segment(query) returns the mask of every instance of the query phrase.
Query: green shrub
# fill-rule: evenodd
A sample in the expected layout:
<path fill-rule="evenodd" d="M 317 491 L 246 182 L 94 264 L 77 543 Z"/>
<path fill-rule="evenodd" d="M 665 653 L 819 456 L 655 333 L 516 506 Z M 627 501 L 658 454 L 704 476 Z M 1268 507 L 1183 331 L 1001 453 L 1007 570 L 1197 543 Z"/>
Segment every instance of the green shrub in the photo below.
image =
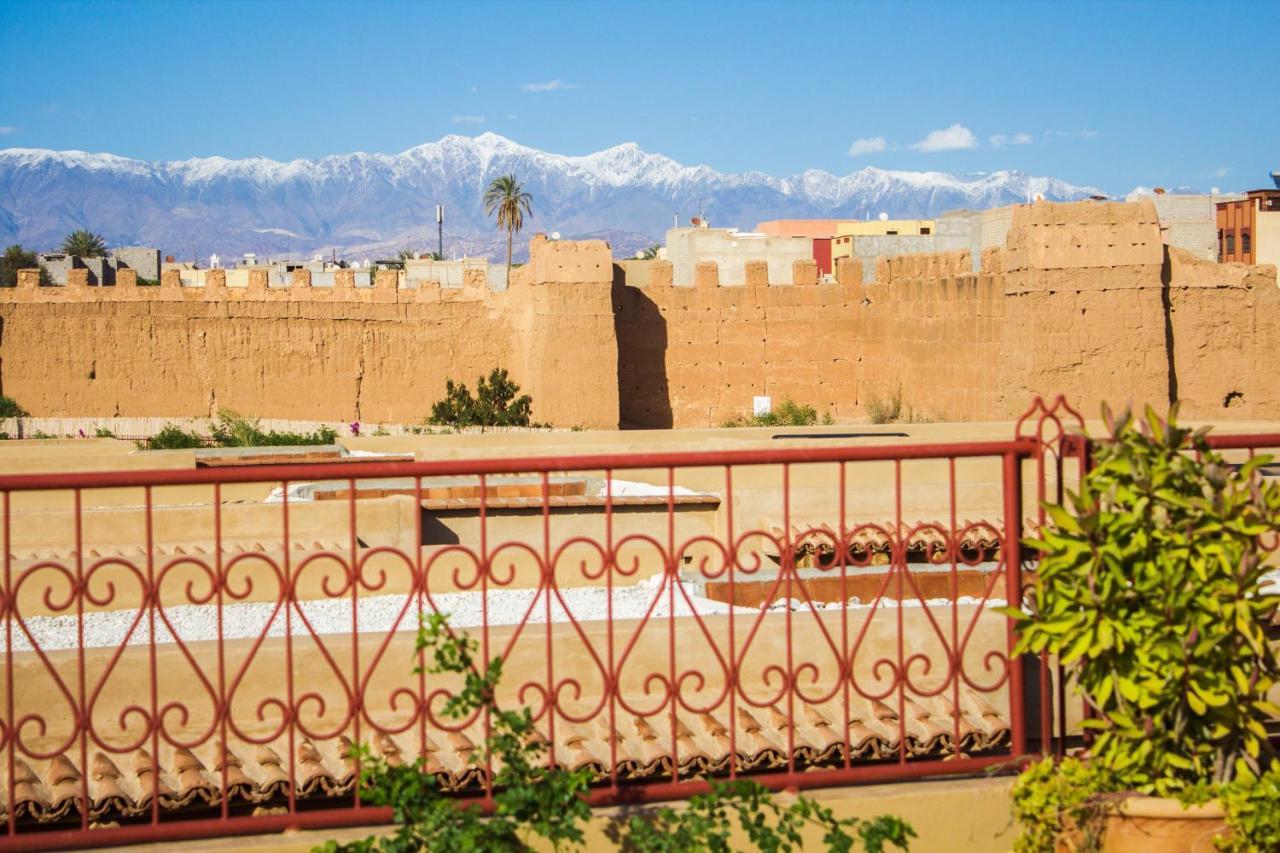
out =
<path fill-rule="evenodd" d="M 428 424 L 457 428 L 506 426 L 531 427 L 531 398 L 527 395 L 518 395 L 519 386 L 510 380 L 505 369 L 494 368 L 488 378 L 480 377 L 477 384 L 477 394 L 473 397 L 465 384 L 457 384 L 447 379 L 445 398 L 433 404 Z"/>
<path fill-rule="evenodd" d="M 329 445 L 337 440 L 337 432 L 333 428 L 325 426 L 314 432 L 306 433 L 283 431 L 262 431 L 260 419 L 250 419 L 229 410 L 222 410 L 210 433 L 215 444 L 224 447 L 296 446 Z"/>
<path fill-rule="evenodd" d="M 115 438 L 114 432 L 111 429 L 104 427 L 98 427 L 95 431 L 95 438 Z"/>
<path fill-rule="evenodd" d="M 754 416 L 738 416 L 725 420 L 721 426 L 726 428 L 763 426 L 768 427 L 801 426 L 812 426 L 817 424 L 819 420 L 816 408 L 810 405 L 799 404 L 790 399 L 785 399 L 776 411 Z M 834 422 L 829 412 L 822 415 L 822 424 L 829 425 Z"/>
<path fill-rule="evenodd" d="M 1260 479 L 1256 470 L 1270 461 L 1261 455 L 1236 468 L 1208 447 L 1205 430 L 1192 431 L 1175 425 L 1176 409 L 1163 421 L 1149 407 L 1140 425 L 1126 412 L 1116 419 L 1103 408 L 1109 436 L 1096 446 L 1095 465 L 1084 478 L 1078 495 L 1068 493 L 1069 507 L 1047 506 L 1052 525 L 1027 544 L 1041 551 L 1030 612 L 1007 608 L 1020 635 L 1016 653 L 1057 655 L 1095 715 L 1081 724 L 1096 734 L 1087 752 L 1088 773 L 1063 780 L 1030 774 L 1019 784 L 1026 803 L 1049 797 L 1076 804 L 1098 793 L 1127 791 L 1192 800 L 1221 796 L 1228 806 L 1262 799 L 1280 811 L 1280 788 L 1273 767 L 1266 783 L 1258 780 L 1274 756 L 1264 726 L 1280 712 L 1267 698 L 1280 673 L 1265 631 L 1280 599 L 1263 591 L 1264 567 L 1260 536 L 1274 535 L 1280 524 L 1280 484 Z M 1034 807 L 1024 817 L 1035 822 Z"/>
<path fill-rule="evenodd" d="M 175 424 L 169 423 L 153 436 L 140 443 L 143 449 L 152 450 L 186 449 L 203 447 L 205 443 L 201 436 L 193 432 L 188 432 Z"/>
<path fill-rule="evenodd" d="M 25 417 L 29 414 L 20 404 L 11 397 L 0 395 L 0 418 L 16 418 Z"/>
<path fill-rule="evenodd" d="M 0 287 L 14 287 L 17 283 L 17 274 L 19 270 L 36 268 L 40 271 L 39 284 L 48 285 L 52 283 L 47 269 L 39 261 L 38 254 L 26 250 L 20 245 L 15 244 L 8 247 L 0 256 Z"/>
<path fill-rule="evenodd" d="M 501 709 L 495 698 L 503 670 L 502 659 L 494 658 L 483 665 L 475 659 L 477 642 L 449 632 L 446 617 L 434 613 L 419 628 L 416 651 L 434 664 L 415 668 L 415 674 L 463 676 L 463 688 L 444 702 L 442 715 L 459 722 L 484 714 L 491 732 L 470 758 L 475 767 L 494 766 L 494 810 L 488 817 L 476 806 L 444 793 L 422 757 L 410 765 L 392 766 L 363 744 L 354 749 L 361 763 L 361 796 L 369 804 L 392 807 L 396 828 L 392 834 L 344 844 L 330 841 L 320 851 L 492 851 L 527 850 L 536 836 L 553 849 L 584 844 L 583 826 L 592 813 L 585 799 L 594 772 L 589 768 L 548 767 L 544 757 L 548 748 L 525 704 L 517 710 Z M 647 817 L 616 818 L 609 832 L 625 851 L 727 851 L 733 816 L 757 849 L 777 852 L 802 850 L 801 829 L 808 824 L 821 827 L 829 850 L 851 851 L 855 832 L 868 852 L 878 853 L 889 843 L 905 849 L 915 830 L 898 818 L 885 816 L 866 821 L 836 818 L 830 810 L 801 795 L 786 807 L 776 803 L 768 790 L 753 781 L 712 783 L 710 792 L 690 798 L 686 809 L 660 808 Z"/>
<path fill-rule="evenodd" d="M 866 406 L 870 422 L 879 425 L 895 423 L 930 423 L 933 419 L 922 412 L 917 411 L 903 402 L 901 385 L 899 385 L 888 399 L 882 399 L 875 395 L 869 395 Z"/>

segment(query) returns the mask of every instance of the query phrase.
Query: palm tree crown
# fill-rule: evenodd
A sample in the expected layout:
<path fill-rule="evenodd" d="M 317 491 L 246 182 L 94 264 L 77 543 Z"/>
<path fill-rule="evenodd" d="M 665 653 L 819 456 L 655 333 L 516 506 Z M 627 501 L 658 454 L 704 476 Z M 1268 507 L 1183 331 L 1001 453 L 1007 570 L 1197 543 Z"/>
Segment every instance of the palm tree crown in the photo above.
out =
<path fill-rule="evenodd" d="M 492 179 L 483 197 L 486 215 L 492 216 L 496 210 L 498 227 L 507 231 L 508 241 L 507 262 L 508 280 L 512 263 L 512 243 L 514 234 L 522 229 L 524 215 L 532 215 L 531 206 L 533 196 L 524 190 L 513 173 Z"/>
<path fill-rule="evenodd" d="M 101 257 L 106 255 L 106 246 L 102 237 L 85 229 L 80 229 L 70 233 L 65 237 L 60 250 L 66 254 L 78 257 Z"/>

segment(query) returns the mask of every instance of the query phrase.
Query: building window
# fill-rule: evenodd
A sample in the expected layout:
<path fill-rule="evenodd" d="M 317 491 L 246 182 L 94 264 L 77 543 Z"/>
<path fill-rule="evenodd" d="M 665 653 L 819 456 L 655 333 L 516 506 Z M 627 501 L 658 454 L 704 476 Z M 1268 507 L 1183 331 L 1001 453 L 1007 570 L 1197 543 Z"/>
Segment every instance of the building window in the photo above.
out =
<path fill-rule="evenodd" d="M 897 230 L 887 230 L 885 235 L 891 236 L 895 236 L 899 233 L 898 232 Z"/>
<path fill-rule="evenodd" d="M 1226 255 L 1234 255 L 1235 251 L 1235 237 L 1234 233 L 1228 233 L 1226 236 Z"/>
<path fill-rule="evenodd" d="M 1249 231 L 1243 231 L 1241 234 L 1241 252 L 1246 255 L 1251 252 L 1251 237 Z"/>
<path fill-rule="evenodd" d="M 1220 228 L 1217 233 L 1219 246 L 1219 259 L 1222 260 L 1225 256 L 1225 244 L 1224 231 Z"/>
<path fill-rule="evenodd" d="M 920 235 L 928 235 L 931 233 L 931 229 L 928 227 L 920 227 Z"/>

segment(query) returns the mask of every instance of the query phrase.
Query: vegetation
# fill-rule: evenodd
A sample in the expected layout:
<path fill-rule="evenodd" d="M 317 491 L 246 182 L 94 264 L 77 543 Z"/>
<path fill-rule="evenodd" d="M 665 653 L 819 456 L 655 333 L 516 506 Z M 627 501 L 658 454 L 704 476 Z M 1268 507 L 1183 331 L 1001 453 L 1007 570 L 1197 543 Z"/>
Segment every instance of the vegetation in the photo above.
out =
<path fill-rule="evenodd" d="M 506 426 L 531 427 L 531 398 L 527 395 L 518 395 L 520 387 L 510 380 L 505 369 L 494 368 L 487 379 L 483 376 L 478 379 L 477 393 L 474 398 L 466 385 L 447 380 L 445 398 L 433 404 L 431 414 L 427 422 L 432 425 L 456 428 Z"/>
<path fill-rule="evenodd" d="M 110 429 L 105 427 L 98 427 L 95 431 L 95 438 L 115 438 L 114 432 Z"/>
<path fill-rule="evenodd" d="M 186 431 L 175 424 L 169 423 L 153 436 L 139 443 L 140 449 L 153 450 L 164 450 L 198 448 L 205 446 L 205 439 L 197 433 Z"/>
<path fill-rule="evenodd" d="M 903 403 L 901 386 L 899 385 L 890 397 L 886 400 L 873 395 L 868 398 L 867 409 L 872 424 L 911 423 L 926 423 L 932 420 L 921 413 L 916 411 L 910 406 Z"/>
<path fill-rule="evenodd" d="M 1193 802 L 1219 797 L 1227 806 L 1234 841 L 1270 850 L 1280 847 L 1280 775 L 1263 725 L 1280 713 L 1267 698 L 1280 673 L 1264 631 L 1280 599 L 1264 592 L 1262 536 L 1273 536 L 1280 525 L 1280 484 L 1261 480 L 1256 471 L 1270 459 L 1259 456 L 1236 468 L 1207 447 L 1206 430 L 1193 431 L 1176 426 L 1176 408 L 1165 421 L 1150 409 L 1138 425 L 1127 411 L 1118 417 L 1103 409 L 1109 436 L 1097 446 L 1096 463 L 1067 507 L 1048 506 L 1053 525 L 1027 544 L 1042 551 L 1030 613 L 1009 608 L 1020 636 L 1016 652 L 1058 655 L 1094 714 L 1082 724 L 1095 734 L 1084 761 L 1037 765 L 1021 777 L 1015 795 L 1015 810 L 1027 830 L 1019 844 L 1021 850 L 1050 850 L 1057 834 L 1069 823 L 1091 840 L 1096 833 L 1103 795 L 1129 791 Z"/>
<path fill-rule="evenodd" d="M 315 432 L 305 433 L 282 431 L 265 431 L 261 429 L 260 419 L 250 419 L 228 410 L 223 410 L 212 425 L 208 439 L 193 431 L 187 431 L 172 423 L 166 425 L 154 436 L 139 444 L 143 449 L 158 450 L 199 448 L 211 444 L 222 447 L 304 446 L 333 444 L 337 438 L 337 431 L 329 427 L 322 427 Z"/>
<path fill-rule="evenodd" d="M 159 286 L 161 282 L 157 279 L 153 279 L 140 276 L 136 277 L 136 286 Z"/>
<path fill-rule="evenodd" d="M 507 232 L 507 273 L 509 281 L 512 266 L 513 236 L 523 228 L 523 219 L 525 215 L 532 215 L 531 207 L 532 197 L 517 180 L 513 173 L 492 179 L 482 198 L 487 217 L 496 214 L 497 227 Z"/>
<path fill-rule="evenodd" d="M 315 432 L 306 433 L 282 431 L 263 431 L 260 426 L 262 419 L 250 419 L 229 410 L 222 410 L 211 430 L 211 436 L 215 444 L 222 447 L 297 446 L 324 445 L 333 444 L 337 438 L 337 431 L 324 425 Z"/>
<path fill-rule="evenodd" d="M 15 400 L 11 397 L 0 395 L 0 418 L 15 418 L 26 417 L 29 413 Z"/>
<path fill-rule="evenodd" d="M 471 759 L 475 767 L 496 766 L 493 814 L 487 816 L 477 807 L 444 794 L 422 758 L 408 766 L 391 766 L 363 744 L 354 749 L 361 762 L 361 790 L 366 803 L 392 807 L 396 829 L 390 835 L 343 844 L 328 842 L 323 851 L 387 851 L 458 850 L 485 851 L 529 850 L 535 838 L 553 849 L 582 846 L 585 841 L 584 825 L 592 813 L 584 798 L 593 775 L 589 767 L 572 771 L 545 765 L 546 745 L 527 706 L 507 711 L 495 701 L 503 667 L 499 657 L 481 667 L 475 659 L 477 642 L 450 632 L 445 617 L 434 613 L 419 629 L 416 649 L 434 663 L 414 672 L 463 677 L 462 689 L 444 703 L 443 715 L 459 722 L 483 714 L 490 722 L 490 733 Z M 740 781 L 714 785 L 709 793 L 691 798 L 686 809 L 663 808 L 650 818 L 637 815 L 615 822 L 611 832 L 622 849 L 644 851 L 728 851 L 733 815 L 746 836 L 760 851 L 802 850 L 800 831 L 807 823 L 821 827 L 828 850 L 852 851 L 856 834 L 867 851 L 878 853 L 889 843 L 905 848 L 914 830 L 896 817 L 881 817 L 866 821 L 839 818 L 812 800 L 802 797 L 785 807 L 775 803 L 770 793 L 757 783 Z"/>
<path fill-rule="evenodd" d="M 646 260 L 657 260 L 661 246 L 657 244 L 653 244 L 639 252 L 638 255 L 639 259 Z"/>
<path fill-rule="evenodd" d="M 63 253 L 77 257 L 102 257 L 106 255 L 106 244 L 102 237 L 85 229 L 80 229 L 69 233 L 64 239 L 60 249 Z"/>
<path fill-rule="evenodd" d="M 0 257 L 0 287 L 14 287 L 17 283 L 17 272 L 22 269 L 40 269 L 40 285 L 50 285 L 51 281 L 47 269 L 39 262 L 39 258 L 36 253 L 24 250 L 22 246 L 16 244 L 8 247 Z"/>
<path fill-rule="evenodd" d="M 748 416 L 739 415 L 724 421 L 721 426 L 727 428 L 764 426 L 769 427 L 792 426 L 812 426 L 817 424 L 819 420 L 816 407 L 799 404 L 788 398 L 781 403 L 777 410 L 765 414 Z M 834 422 L 829 412 L 822 415 L 822 424 L 829 425 Z"/>

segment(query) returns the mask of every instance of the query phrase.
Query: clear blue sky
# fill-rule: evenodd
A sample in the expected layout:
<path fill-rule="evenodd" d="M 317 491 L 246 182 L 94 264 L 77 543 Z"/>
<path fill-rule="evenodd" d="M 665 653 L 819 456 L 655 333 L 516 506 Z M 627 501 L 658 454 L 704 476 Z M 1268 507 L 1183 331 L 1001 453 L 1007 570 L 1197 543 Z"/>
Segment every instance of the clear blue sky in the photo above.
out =
<path fill-rule="evenodd" d="M 0 1 L 0 147 L 75 148 L 149 159 L 263 155 L 280 160 L 354 151 L 396 152 L 450 133 L 475 135 L 488 129 L 554 153 L 583 154 L 628 140 L 687 163 L 788 175 L 813 166 L 843 175 L 862 166 L 971 172 L 1013 167 L 1120 192 L 1141 185 L 1246 188 L 1264 184 L 1268 170 L 1280 168 L 1280 70 L 1274 45 L 1280 31 L 1280 1 L 1244 3 L 812 3 L 789 1 L 723 3 L 462 3 L 28 2 Z"/>

